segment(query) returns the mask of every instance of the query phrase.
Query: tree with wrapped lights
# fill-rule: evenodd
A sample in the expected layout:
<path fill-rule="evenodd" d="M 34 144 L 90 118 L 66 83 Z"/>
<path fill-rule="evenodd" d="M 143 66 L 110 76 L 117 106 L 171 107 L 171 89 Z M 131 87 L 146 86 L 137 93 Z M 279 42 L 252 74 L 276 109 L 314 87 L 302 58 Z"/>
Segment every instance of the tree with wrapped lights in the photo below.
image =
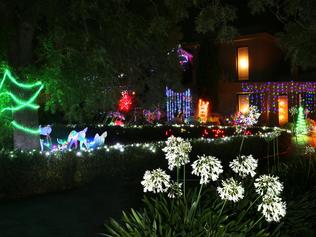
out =
<path fill-rule="evenodd" d="M 3 76 L 0 82 L 0 121 L 2 129 L 5 134 L 10 134 L 10 127 L 12 127 L 14 132 L 14 147 L 20 149 L 32 149 L 38 147 L 38 138 L 39 132 L 38 121 L 32 117 L 29 120 L 25 111 L 35 111 L 32 113 L 36 113 L 40 106 L 36 104 L 36 100 L 42 91 L 44 87 L 43 83 L 39 81 L 28 83 L 20 82 L 13 76 L 8 68 L 4 68 L 2 72 Z M 9 136 L 1 139 L 10 139 Z"/>
<path fill-rule="evenodd" d="M 304 115 L 304 111 L 303 107 L 299 107 L 298 112 L 298 116 L 296 124 L 296 134 L 299 135 L 306 135 L 308 132 L 306 121 Z"/>

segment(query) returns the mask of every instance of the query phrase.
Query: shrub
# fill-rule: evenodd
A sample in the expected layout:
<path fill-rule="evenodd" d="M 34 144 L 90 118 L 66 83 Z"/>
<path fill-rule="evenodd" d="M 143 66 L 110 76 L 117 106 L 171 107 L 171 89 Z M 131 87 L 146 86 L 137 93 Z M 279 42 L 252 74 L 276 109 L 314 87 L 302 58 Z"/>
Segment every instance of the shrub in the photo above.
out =
<path fill-rule="evenodd" d="M 65 152 L 58 152 L 47 156 L 45 152 L 41 154 L 37 151 L 28 152 L 0 150 L 0 198 L 16 198 L 51 192 L 57 192 L 77 187 L 87 183 L 102 175 L 113 176 L 124 174 L 125 178 L 136 182 L 140 182 L 142 174 L 145 170 L 158 166 L 167 167 L 162 158 L 164 156 L 160 150 L 161 144 L 156 142 L 154 145 L 156 152 L 153 152 L 145 147 L 145 143 L 138 146 L 126 146 L 124 152 L 120 152 L 119 149 L 110 149 L 108 152 L 106 148 L 90 152 L 92 153 L 82 151 L 80 156 L 77 155 L 77 151 Z M 201 152 L 207 154 L 213 153 L 220 158 L 223 164 L 227 164 L 231 160 L 238 149 L 240 142 L 240 138 L 236 137 L 228 140 L 218 139 L 211 141 L 199 139 L 192 139 L 192 152 L 191 159 Z M 266 143 L 264 139 L 256 136 L 251 137 L 247 137 L 245 145 L 243 150 L 245 154 L 253 154 L 256 156 L 262 154 L 261 151 L 266 149 Z M 280 139 L 286 143 L 288 142 L 288 135 L 284 133 Z M 279 150 L 285 150 L 285 146 Z"/>

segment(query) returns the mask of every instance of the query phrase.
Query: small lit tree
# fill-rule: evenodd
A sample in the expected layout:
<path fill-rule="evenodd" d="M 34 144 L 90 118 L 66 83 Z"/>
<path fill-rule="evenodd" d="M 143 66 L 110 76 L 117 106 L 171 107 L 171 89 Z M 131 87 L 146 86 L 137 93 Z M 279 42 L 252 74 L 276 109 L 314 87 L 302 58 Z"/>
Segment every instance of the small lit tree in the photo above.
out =
<path fill-rule="evenodd" d="M 298 110 L 298 116 L 296 124 L 296 134 L 299 135 L 306 135 L 308 132 L 306 121 L 304 117 L 304 111 L 303 107 L 300 106 Z"/>

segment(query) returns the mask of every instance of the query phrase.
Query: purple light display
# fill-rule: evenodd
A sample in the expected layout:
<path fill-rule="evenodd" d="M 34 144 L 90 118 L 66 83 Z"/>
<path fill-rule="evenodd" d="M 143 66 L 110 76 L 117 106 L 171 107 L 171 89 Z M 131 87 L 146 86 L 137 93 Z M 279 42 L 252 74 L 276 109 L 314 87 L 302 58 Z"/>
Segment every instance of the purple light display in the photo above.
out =
<path fill-rule="evenodd" d="M 193 55 L 188 52 L 180 47 L 177 50 L 178 58 L 179 56 L 179 61 L 181 66 L 184 66 L 189 63 L 192 63 L 193 57 Z"/>
<path fill-rule="evenodd" d="M 261 112 L 278 112 L 278 96 L 284 95 L 288 96 L 289 103 L 289 107 L 302 105 L 303 107 L 307 109 L 311 112 L 315 112 L 315 100 L 316 86 L 316 82 L 264 82 L 252 83 L 242 82 L 242 91 L 245 92 L 250 93 L 250 103 L 257 106 Z"/>

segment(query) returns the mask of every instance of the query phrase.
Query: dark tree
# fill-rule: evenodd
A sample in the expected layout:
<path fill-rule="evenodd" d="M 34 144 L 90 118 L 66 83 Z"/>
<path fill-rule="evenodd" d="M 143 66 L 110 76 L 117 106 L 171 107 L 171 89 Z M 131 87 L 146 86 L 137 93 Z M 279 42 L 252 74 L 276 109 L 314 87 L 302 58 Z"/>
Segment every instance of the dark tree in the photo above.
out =
<path fill-rule="evenodd" d="M 260 14 L 266 12 L 271 12 L 281 24 L 282 22 L 284 29 L 277 34 L 281 45 L 285 50 L 288 57 L 291 61 L 293 69 L 295 70 L 299 67 L 303 69 L 315 67 L 316 55 L 316 16 L 315 1 L 311 0 L 249 0 L 249 6 L 253 14 Z"/>

